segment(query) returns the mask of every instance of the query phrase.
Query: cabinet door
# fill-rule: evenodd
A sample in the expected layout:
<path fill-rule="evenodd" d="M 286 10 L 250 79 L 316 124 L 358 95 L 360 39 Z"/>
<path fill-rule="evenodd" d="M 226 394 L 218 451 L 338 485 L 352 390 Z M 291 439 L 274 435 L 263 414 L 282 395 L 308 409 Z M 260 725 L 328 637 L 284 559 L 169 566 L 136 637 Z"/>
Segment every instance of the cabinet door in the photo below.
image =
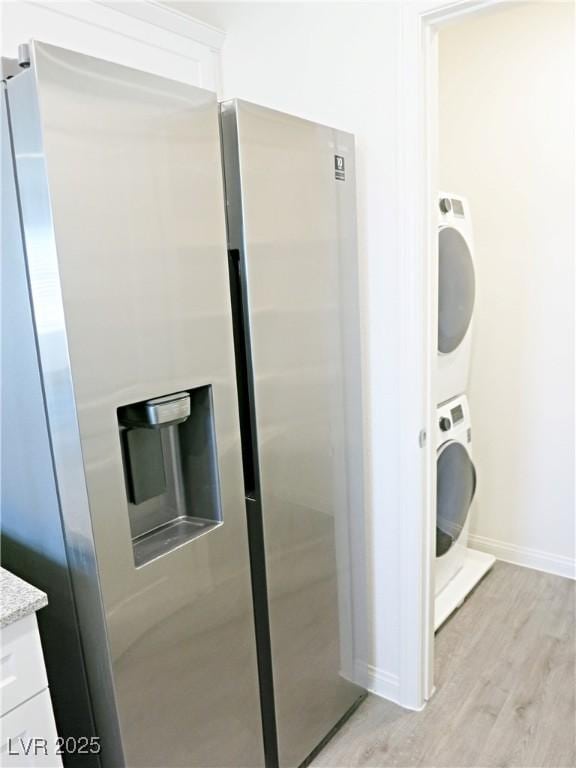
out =
<path fill-rule="evenodd" d="M 62 765 L 61 757 L 56 754 L 57 736 L 49 693 L 46 689 L 2 717 L 0 721 L 0 767 L 5 768 L 34 768 L 38 766 L 56 768 Z"/>
<path fill-rule="evenodd" d="M 48 686 L 35 613 L 2 629 L 1 636 L 2 652 L 0 656 L 0 716 L 5 714 L 44 689 Z"/>

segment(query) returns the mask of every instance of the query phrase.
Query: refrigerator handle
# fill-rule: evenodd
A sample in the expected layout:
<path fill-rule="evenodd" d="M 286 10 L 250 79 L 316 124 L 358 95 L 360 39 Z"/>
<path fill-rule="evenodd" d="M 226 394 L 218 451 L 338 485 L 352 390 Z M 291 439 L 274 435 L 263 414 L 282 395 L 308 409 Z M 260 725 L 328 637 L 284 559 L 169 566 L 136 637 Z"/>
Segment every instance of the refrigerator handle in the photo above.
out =
<path fill-rule="evenodd" d="M 251 391 L 252 385 L 249 345 L 249 338 L 246 332 L 246 322 L 244 314 L 243 287 L 240 260 L 240 251 L 236 249 L 229 249 L 228 254 L 232 310 L 238 398 L 241 433 L 241 443 L 243 464 L 245 496 L 250 499 L 254 499 L 256 492 L 256 466 L 257 460 L 253 429 L 253 415 Z"/>

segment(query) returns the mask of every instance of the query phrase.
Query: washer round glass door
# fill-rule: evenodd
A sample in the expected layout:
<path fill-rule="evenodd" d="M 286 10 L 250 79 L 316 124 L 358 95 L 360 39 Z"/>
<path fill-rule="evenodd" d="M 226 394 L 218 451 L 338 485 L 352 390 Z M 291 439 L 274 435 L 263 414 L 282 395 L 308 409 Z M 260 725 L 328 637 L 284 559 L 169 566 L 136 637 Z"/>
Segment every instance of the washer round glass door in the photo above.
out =
<path fill-rule="evenodd" d="M 457 348 L 465 336 L 471 321 L 475 297 L 475 278 L 473 262 L 468 244 L 460 232 L 451 227 L 442 227 L 439 233 L 438 335 L 438 351 L 443 354 L 449 354 Z"/>
<path fill-rule="evenodd" d="M 449 441 L 440 448 L 437 459 L 437 514 L 436 537 L 436 557 L 446 554 L 459 537 L 464 527 L 474 495 L 476 486 L 476 471 L 467 450 L 462 443 L 455 441 Z"/>

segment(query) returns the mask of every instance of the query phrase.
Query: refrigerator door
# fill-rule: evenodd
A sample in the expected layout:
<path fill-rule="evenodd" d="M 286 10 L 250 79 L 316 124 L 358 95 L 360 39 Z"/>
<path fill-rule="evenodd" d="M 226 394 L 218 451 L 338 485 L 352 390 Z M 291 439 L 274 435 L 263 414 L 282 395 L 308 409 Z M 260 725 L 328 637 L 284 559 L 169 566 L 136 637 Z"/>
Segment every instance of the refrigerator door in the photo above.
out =
<path fill-rule="evenodd" d="M 60 521 L 58 496 L 53 473 L 52 460 L 28 289 L 28 284 L 11 147 L 5 87 L 2 83 L 1 160 L 1 230 L 0 329 L 1 333 L 0 384 L 0 501 L 2 538 L 1 549 L 2 565 L 20 577 L 27 579 L 50 596 L 49 604 L 36 614 L 42 642 L 58 731 L 77 740 L 94 736 L 95 732 L 72 591 L 66 564 L 66 549 Z M 100 765 L 98 755 L 70 755 L 69 765 L 96 768 Z M 54 758 L 55 744 L 50 749 L 50 756 Z"/>
<path fill-rule="evenodd" d="M 59 498 L 97 726 L 106 765 L 155 766 L 259 766 L 263 757 L 226 249 L 217 103 L 212 93 L 35 42 L 30 69 L 7 83 L 31 295 Z M 121 742 L 116 745 L 108 718 L 117 720 Z"/>
<path fill-rule="evenodd" d="M 245 102 L 229 102 L 221 106 L 230 252 L 238 253 L 245 305 L 246 355 L 252 366 L 249 401 L 257 447 L 254 495 L 261 500 L 266 558 L 272 662 L 280 765 L 288 767 L 301 764 L 364 692 L 345 677 L 352 677 L 353 648 L 350 552 L 354 536 L 363 526 L 360 399 L 353 136 Z"/>

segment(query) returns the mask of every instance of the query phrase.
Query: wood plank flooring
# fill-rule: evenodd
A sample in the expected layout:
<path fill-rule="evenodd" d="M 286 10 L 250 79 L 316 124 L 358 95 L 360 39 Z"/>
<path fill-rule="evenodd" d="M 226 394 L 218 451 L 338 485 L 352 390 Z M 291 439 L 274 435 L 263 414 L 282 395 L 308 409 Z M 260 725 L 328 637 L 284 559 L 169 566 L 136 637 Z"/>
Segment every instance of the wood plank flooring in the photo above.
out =
<path fill-rule="evenodd" d="M 576 764 L 576 733 L 575 692 L 576 688 L 574 623 L 576 584 L 571 580 L 499 562 L 445 625 L 436 636 L 436 693 L 422 712 L 411 712 L 371 695 L 311 764 L 314 768 L 350 768 L 376 766 L 443 768 L 574 768 Z"/>

